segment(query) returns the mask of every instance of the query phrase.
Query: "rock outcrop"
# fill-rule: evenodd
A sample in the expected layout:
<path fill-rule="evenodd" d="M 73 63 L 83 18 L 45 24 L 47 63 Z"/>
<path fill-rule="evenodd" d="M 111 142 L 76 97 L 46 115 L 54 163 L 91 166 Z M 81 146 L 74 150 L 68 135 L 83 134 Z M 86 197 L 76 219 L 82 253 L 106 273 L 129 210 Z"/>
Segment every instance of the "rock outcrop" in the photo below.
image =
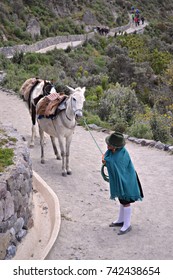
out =
<path fill-rule="evenodd" d="M 28 23 L 26 31 L 31 34 L 32 39 L 33 39 L 40 36 L 41 32 L 40 29 L 40 25 L 37 19 L 33 18 L 31 18 Z"/>

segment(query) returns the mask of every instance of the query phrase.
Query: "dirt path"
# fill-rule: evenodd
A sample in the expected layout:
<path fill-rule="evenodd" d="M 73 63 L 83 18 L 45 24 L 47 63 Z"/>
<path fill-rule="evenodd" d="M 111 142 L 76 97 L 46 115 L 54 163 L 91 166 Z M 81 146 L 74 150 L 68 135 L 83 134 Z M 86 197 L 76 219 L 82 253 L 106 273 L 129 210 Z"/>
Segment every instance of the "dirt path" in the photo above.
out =
<path fill-rule="evenodd" d="M 88 131 L 81 127 L 77 126 L 74 135 L 71 147 L 71 165 L 73 174 L 65 178 L 61 176 L 61 162 L 55 159 L 49 139 L 47 137 L 46 151 L 45 155 L 46 159 L 46 164 L 41 166 L 40 159 L 40 154 L 39 139 L 37 138 L 35 148 L 30 150 L 34 170 L 45 180 L 58 196 L 60 202 L 62 218 L 62 222 L 59 235 L 47 259 L 140 259 L 173 259 L 172 243 L 173 243 L 172 203 L 173 199 L 172 191 L 173 181 L 173 157 L 167 153 L 153 148 L 144 147 L 128 142 L 126 146 L 131 156 L 142 183 L 145 197 L 143 202 L 138 202 L 133 205 L 132 216 L 132 231 L 126 235 L 122 236 L 117 235 L 118 229 L 114 230 L 107 225 L 116 218 L 118 210 L 118 202 L 109 200 L 109 185 L 102 178 L 100 173 L 101 163 L 101 155 L 97 147 Z M 0 91 L 0 122 L 12 124 L 28 141 L 30 138 L 31 124 L 29 114 L 23 101 L 16 96 Z M 105 140 L 106 134 L 101 132 L 92 132 L 101 149 L 105 151 L 106 147 Z"/>

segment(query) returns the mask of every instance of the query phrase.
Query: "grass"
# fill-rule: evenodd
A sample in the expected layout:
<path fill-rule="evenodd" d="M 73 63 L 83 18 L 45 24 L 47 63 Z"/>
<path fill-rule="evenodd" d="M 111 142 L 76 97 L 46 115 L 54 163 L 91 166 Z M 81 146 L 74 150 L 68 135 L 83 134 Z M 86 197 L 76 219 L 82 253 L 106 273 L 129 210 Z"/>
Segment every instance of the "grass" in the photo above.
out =
<path fill-rule="evenodd" d="M 0 172 L 4 172 L 5 168 L 13 164 L 14 150 L 11 148 L 4 147 L 10 142 L 16 143 L 17 139 L 13 137 L 8 136 L 4 130 L 0 129 L 0 135 L 2 135 L 5 137 L 1 139 L 0 140 Z"/>
<path fill-rule="evenodd" d="M 13 149 L 9 148 L 0 148 L 0 172 L 4 172 L 5 168 L 8 166 L 13 164 L 13 161 L 14 153 Z"/>

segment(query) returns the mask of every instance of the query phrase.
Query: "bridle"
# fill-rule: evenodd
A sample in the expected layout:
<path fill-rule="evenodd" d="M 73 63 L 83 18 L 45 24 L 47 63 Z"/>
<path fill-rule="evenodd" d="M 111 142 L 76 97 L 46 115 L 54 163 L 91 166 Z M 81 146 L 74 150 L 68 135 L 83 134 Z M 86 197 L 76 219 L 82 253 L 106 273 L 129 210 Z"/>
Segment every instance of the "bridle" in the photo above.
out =
<path fill-rule="evenodd" d="M 78 111 L 82 113 L 82 109 L 75 109 L 77 110 L 73 110 L 75 117 L 76 119 L 76 112 L 78 112 Z M 72 121 L 72 118 L 71 120 L 69 116 L 68 118 L 67 112 L 65 112 L 66 118 L 70 121 Z M 71 107 L 73 108 L 73 102 L 74 100 L 71 96 Z M 70 97 L 70 96 L 67 98 L 68 100 Z M 75 101 L 76 101 L 76 100 L 75 99 Z"/>
<path fill-rule="evenodd" d="M 75 123 L 71 128 L 70 126 L 71 129 L 75 127 L 76 125 L 76 112 L 82 112 L 82 109 L 75 109 L 77 110 L 73 110 L 73 112 L 75 116 Z M 63 124 L 66 128 L 69 128 L 66 123 L 64 119 L 62 114 L 61 113 L 57 116 L 60 116 L 61 120 Z M 67 120 L 71 122 L 72 121 L 73 121 L 67 114 L 66 108 L 65 110 L 62 111 L 65 111 L 65 116 L 67 119 Z M 67 98 L 67 100 L 71 97 L 71 101 L 70 99 L 71 104 L 71 108 L 73 108 L 73 105 L 74 99 L 70 96 Z"/>

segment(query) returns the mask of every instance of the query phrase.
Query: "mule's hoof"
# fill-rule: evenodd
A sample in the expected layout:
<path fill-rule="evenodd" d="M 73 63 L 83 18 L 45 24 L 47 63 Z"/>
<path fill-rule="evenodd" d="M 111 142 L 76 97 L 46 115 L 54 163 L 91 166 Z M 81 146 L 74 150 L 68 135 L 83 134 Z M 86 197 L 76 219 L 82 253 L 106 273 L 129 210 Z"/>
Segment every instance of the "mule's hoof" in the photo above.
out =
<path fill-rule="evenodd" d="M 72 171 L 67 171 L 67 174 L 70 175 L 72 174 Z"/>
<path fill-rule="evenodd" d="M 61 156 L 57 156 L 56 158 L 57 160 L 61 160 Z"/>
<path fill-rule="evenodd" d="M 66 172 L 62 172 L 62 175 L 63 177 L 67 177 L 67 173 Z"/>
<path fill-rule="evenodd" d="M 41 164 L 45 164 L 45 160 L 43 159 L 41 159 Z"/>
<path fill-rule="evenodd" d="M 34 147 L 34 143 L 30 143 L 29 147 L 32 148 Z"/>

